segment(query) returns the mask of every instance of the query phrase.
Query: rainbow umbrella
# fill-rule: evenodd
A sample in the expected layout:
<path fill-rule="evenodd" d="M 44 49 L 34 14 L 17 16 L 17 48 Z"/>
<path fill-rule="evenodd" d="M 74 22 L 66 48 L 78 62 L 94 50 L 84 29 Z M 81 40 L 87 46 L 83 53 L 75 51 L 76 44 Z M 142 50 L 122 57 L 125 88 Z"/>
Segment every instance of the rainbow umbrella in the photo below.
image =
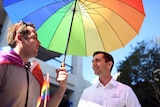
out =
<path fill-rule="evenodd" d="M 137 35 L 140 29 L 144 19 L 145 15 L 142 0 L 3 0 L 3 6 L 13 23 L 17 22 L 21 20 L 27 22 L 31 22 L 35 24 L 38 33 L 38 37 L 40 41 L 42 46 L 47 49 L 52 50 L 64 54 L 86 56 L 93 55 L 93 52 L 99 50 L 109 52 L 124 46 Z"/>

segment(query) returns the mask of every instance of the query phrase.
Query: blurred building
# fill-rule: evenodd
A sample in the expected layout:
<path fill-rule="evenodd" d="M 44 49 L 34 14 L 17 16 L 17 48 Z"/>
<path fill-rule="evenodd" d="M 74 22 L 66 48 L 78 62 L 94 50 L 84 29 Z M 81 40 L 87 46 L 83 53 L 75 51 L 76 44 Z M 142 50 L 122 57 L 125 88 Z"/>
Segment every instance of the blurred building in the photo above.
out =
<path fill-rule="evenodd" d="M 81 94 L 84 88 L 90 85 L 90 83 L 84 80 L 83 76 L 82 75 L 82 57 L 78 56 L 72 56 L 71 59 L 71 65 L 68 65 L 68 67 L 70 67 L 68 82 L 67 90 L 66 91 L 62 101 L 59 107 L 76 107 L 79 100 Z M 62 54 L 51 51 L 45 49 L 41 47 L 38 55 L 37 58 L 34 58 L 30 59 L 31 61 L 36 59 L 40 63 L 42 71 L 43 71 L 44 77 L 48 71 L 50 75 L 51 91 L 50 93 L 53 94 L 56 90 L 58 86 L 58 82 L 56 82 L 56 76 L 55 69 L 58 68 L 54 66 L 56 65 L 53 65 L 46 63 L 48 60 L 53 59 L 57 57 L 60 57 L 61 55 Z M 0 2 L 0 47 L 3 47 L 7 45 L 7 42 L 6 35 L 8 27 L 13 23 L 11 21 L 3 9 Z M 59 65 L 57 66 L 60 66 L 60 62 Z"/>

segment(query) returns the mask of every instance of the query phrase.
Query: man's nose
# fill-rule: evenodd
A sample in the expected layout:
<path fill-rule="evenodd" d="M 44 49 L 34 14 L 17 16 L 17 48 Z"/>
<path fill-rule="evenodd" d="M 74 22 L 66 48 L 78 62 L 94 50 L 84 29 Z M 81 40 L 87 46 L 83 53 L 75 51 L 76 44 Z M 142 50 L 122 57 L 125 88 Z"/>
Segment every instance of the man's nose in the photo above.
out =
<path fill-rule="evenodd" d="M 92 64 L 93 66 L 96 65 L 96 61 L 92 61 Z"/>

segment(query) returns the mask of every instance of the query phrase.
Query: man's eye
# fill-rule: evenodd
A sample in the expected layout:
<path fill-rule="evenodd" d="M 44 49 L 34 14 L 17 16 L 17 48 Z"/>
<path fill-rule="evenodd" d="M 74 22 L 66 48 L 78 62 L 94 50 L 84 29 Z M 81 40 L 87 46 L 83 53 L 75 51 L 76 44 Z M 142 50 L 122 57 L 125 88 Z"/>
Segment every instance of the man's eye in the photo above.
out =
<path fill-rule="evenodd" d="M 101 60 L 97 59 L 94 61 L 98 62 Z"/>
<path fill-rule="evenodd" d="M 35 37 L 33 37 L 31 38 L 37 40 L 39 38 Z"/>

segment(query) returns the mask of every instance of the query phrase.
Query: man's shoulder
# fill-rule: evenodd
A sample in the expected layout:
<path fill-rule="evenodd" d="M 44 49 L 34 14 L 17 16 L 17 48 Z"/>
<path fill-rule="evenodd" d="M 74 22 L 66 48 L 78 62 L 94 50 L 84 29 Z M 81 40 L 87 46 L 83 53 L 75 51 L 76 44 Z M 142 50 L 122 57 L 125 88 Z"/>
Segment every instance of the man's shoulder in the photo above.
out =
<path fill-rule="evenodd" d="M 130 86 L 126 84 L 116 80 L 115 81 L 118 87 L 119 87 L 128 88 L 126 89 L 132 88 Z"/>
<path fill-rule="evenodd" d="M 15 64 L 21 66 L 23 66 L 23 62 L 19 55 L 16 54 L 13 50 L 7 51 L 0 50 L 0 64 Z"/>
<path fill-rule="evenodd" d="M 97 83 L 95 83 L 89 86 L 84 89 L 86 91 L 90 91 L 96 89 L 97 85 Z"/>
<path fill-rule="evenodd" d="M 0 50 L 0 64 L 5 64 L 9 62 L 8 52 L 7 52 Z"/>

